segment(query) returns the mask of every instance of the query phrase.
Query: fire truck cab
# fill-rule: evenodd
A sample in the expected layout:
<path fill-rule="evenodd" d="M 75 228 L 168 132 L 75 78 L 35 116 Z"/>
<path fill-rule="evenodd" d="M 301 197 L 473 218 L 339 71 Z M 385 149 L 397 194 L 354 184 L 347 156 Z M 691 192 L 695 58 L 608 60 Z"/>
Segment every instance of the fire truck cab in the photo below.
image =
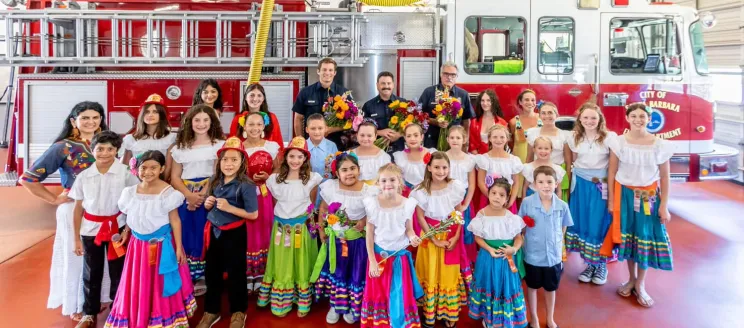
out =
<path fill-rule="evenodd" d="M 669 3 L 649 3 L 645 0 L 530 0 L 526 1 L 430 0 L 410 7 L 368 7 L 364 1 L 328 1 L 278 0 L 274 9 L 261 82 L 266 89 L 268 105 L 278 118 L 286 141 L 292 136 L 292 103 L 302 87 L 317 81 L 316 66 L 319 59 L 328 56 L 340 63 L 336 81 L 352 90 L 359 103 L 376 96 L 375 77 L 383 69 L 396 74 L 397 93 L 407 99 L 417 99 L 425 87 L 438 83 L 440 65 L 449 59 L 460 67 L 457 83 L 474 97 L 487 88 L 495 89 L 507 120 L 516 115 L 515 104 L 518 93 L 527 88 L 534 90 L 540 99 L 557 103 L 561 115 L 559 127 L 571 129 L 578 106 L 592 100 L 602 108 L 609 128 L 620 134 L 627 128 L 624 106 L 633 102 L 644 102 L 654 110 L 647 130 L 675 144 L 678 153 L 672 160 L 672 177 L 679 180 L 729 179 L 736 176 L 738 150 L 713 144 L 714 116 L 702 30 L 714 24 L 714 17 Z M 0 13 L 6 27 L 0 64 L 19 68 L 12 123 L 14 131 L 7 171 L 23 171 L 51 144 L 60 122 L 75 103 L 84 100 L 98 101 L 106 108 L 110 129 L 122 134 L 131 133 L 140 103 L 154 91 L 167 97 L 172 125 L 178 127 L 182 114 L 191 106 L 192 96 L 201 78 L 217 78 L 223 91 L 223 127 L 227 127 L 241 107 L 247 72 L 253 58 L 260 7 L 256 0 L 238 0 L 226 3 L 177 0 L 66 2 L 28 0 L 26 10 L 11 10 Z"/>

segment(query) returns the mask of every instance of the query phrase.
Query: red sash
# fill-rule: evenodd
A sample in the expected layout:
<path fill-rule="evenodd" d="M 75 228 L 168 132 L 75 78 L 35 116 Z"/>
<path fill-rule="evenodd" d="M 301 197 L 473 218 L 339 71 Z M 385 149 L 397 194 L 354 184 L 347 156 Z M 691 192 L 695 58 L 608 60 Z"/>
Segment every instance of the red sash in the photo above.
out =
<path fill-rule="evenodd" d="M 102 223 L 102 224 L 95 238 L 95 244 L 99 246 L 104 242 L 110 242 L 107 253 L 108 260 L 113 260 L 121 257 L 116 253 L 115 248 L 111 239 L 113 235 L 118 233 L 118 228 L 119 228 L 117 219 L 121 212 L 108 216 L 100 216 L 91 214 L 85 211 L 82 216 L 87 220 L 98 223 Z"/>
<path fill-rule="evenodd" d="M 241 220 L 221 226 L 216 226 L 211 223 L 211 221 L 207 220 L 204 230 L 204 239 L 203 248 L 202 252 L 201 259 L 204 260 L 207 251 L 211 240 L 211 229 L 214 225 L 217 228 L 222 231 L 232 230 L 238 228 L 244 224 L 247 220 Z"/>

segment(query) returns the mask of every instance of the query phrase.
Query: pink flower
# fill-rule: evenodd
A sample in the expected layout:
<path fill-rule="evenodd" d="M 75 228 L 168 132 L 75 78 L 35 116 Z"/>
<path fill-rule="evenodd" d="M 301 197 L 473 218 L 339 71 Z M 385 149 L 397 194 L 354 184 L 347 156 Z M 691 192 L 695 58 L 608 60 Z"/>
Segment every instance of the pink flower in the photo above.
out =
<path fill-rule="evenodd" d="M 311 203 L 307 208 L 307 213 L 309 214 L 313 212 L 315 207 L 314 204 Z"/>
<path fill-rule="evenodd" d="M 342 204 L 338 202 L 334 202 L 329 205 L 328 210 L 329 213 L 334 214 L 339 210 Z"/>
<path fill-rule="evenodd" d="M 461 104 L 459 102 L 455 101 L 452 106 L 455 112 L 459 111 L 461 108 Z"/>
<path fill-rule="evenodd" d="M 352 125 L 353 130 L 356 131 L 358 130 L 359 126 L 363 121 L 363 116 L 361 115 L 356 115 L 353 120 Z"/>

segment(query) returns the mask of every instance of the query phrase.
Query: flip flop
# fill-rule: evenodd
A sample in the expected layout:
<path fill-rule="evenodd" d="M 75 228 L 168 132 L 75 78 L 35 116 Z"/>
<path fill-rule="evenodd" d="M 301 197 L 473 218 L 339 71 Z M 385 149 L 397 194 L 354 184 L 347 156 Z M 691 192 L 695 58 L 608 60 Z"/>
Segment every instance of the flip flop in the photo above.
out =
<path fill-rule="evenodd" d="M 636 294 L 636 299 L 639 305 L 646 308 L 650 308 L 654 305 L 654 301 L 645 291 L 642 293 L 637 292 L 634 288 L 632 292 L 635 296 Z"/>
<path fill-rule="evenodd" d="M 626 284 L 623 284 L 618 287 L 617 292 L 619 295 L 626 298 L 630 296 L 631 294 L 635 292 L 635 288 L 633 287 L 629 289 L 626 289 Z"/>

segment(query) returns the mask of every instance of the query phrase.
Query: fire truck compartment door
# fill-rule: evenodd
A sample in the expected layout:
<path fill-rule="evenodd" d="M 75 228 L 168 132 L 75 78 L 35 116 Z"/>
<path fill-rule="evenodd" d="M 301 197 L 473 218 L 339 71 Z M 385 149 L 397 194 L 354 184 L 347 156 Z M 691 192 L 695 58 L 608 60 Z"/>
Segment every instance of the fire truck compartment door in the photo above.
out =
<path fill-rule="evenodd" d="M 600 37 L 598 32 L 600 23 L 600 15 L 598 10 L 579 10 L 576 5 L 567 5 L 566 1 L 542 0 L 532 0 L 529 23 L 529 52 L 527 58 L 529 67 L 530 85 L 543 100 L 554 102 L 558 106 L 561 115 L 568 119 L 572 119 L 577 108 L 596 94 L 595 86 L 598 74 L 595 59 L 599 54 Z"/>
<path fill-rule="evenodd" d="M 92 101 L 97 102 L 103 106 L 104 110 L 108 115 L 107 81 L 61 81 L 39 80 L 23 80 L 24 91 L 23 108 L 23 135 L 24 139 L 22 154 L 25 154 L 22 171 L 26 171 L 51 145 L 61 130 L 63 122 L 76 104 L 83 101 Z M 60 183 L 59 173 L 55 172 L 43 182 L 48 183 Z"/>
<path fill-rule="evenodd" d="M 287 142 L 292 139 L 293 114 L 291 109 L 294 102 L 294 85 L 292 81 L 261 81 L 261 85 L 263 86 L 266 93 L 266 100 L 272 113 L 275 114 L 281 126 L 282 138 Z M 247 86 L 246 81 L 241 82 L 240 104 L 243 104 L 244 91 Z"/>

